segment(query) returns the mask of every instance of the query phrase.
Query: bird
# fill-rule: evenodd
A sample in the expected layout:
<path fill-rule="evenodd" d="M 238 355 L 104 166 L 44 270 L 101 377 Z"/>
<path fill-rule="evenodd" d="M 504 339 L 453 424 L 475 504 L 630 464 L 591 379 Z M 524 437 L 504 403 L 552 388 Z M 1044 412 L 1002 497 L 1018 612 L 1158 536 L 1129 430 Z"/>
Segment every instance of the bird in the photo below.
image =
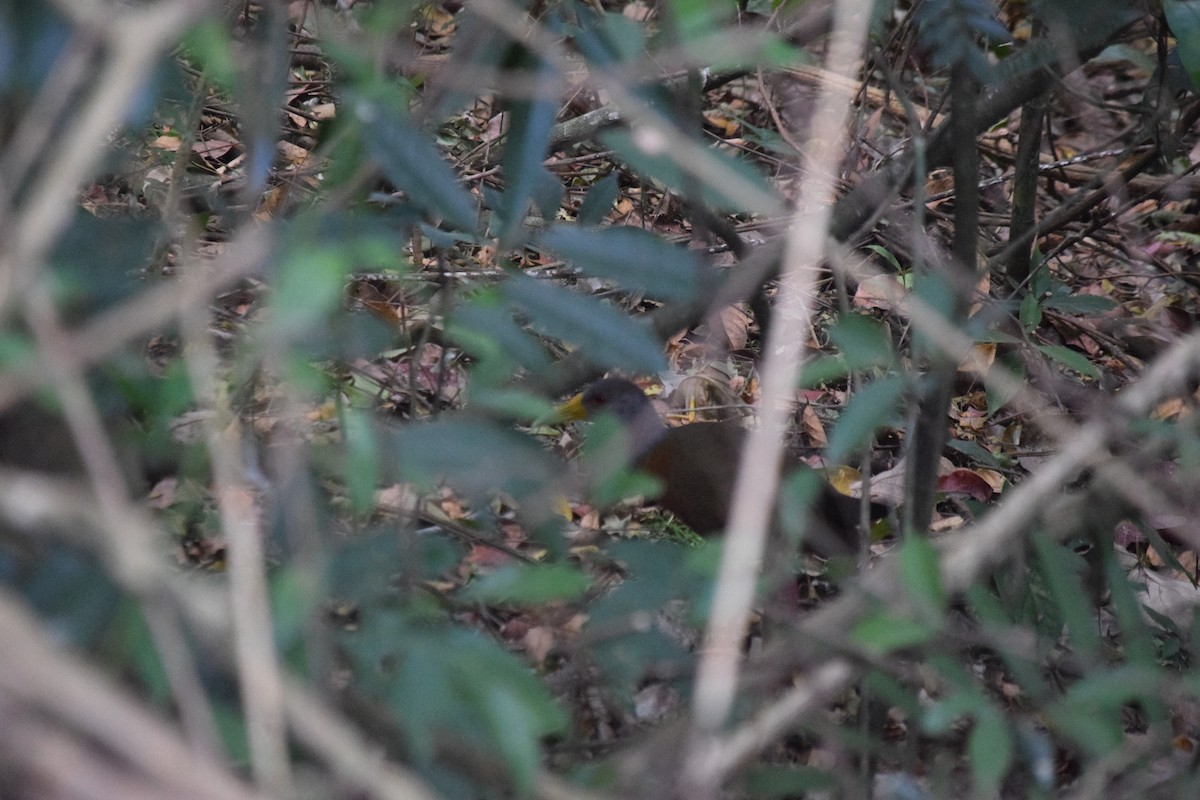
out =
<path fill-rule="evenodd" d="M 634 383 L 624 378 L 605 376 L 557 407 L 554 418 L 563 421 L 592 419 L 606 413 L 618 420 L 628 439 L 627 464 L 652 475 L 662 483 L 656 502 L 701 536 L 709 536 L 724 532 L 730 515 L 734 483 L 747 430 L 735 421 L 689 424 L 672 427 L 660 416 L 650 398 Z M 817 497 L 813 503 L 804 537 L 806 548 L 823 556 L 851 555 L 859 551 L 858 521 L 860 516 L 860 500 L 842 494 L 823 480 Z M 792 454 L 785 457 L 784 471 L 812 470 Z M 887 510 L 875 502 L 871 504 L 872 519 L 881 518 Z"/>

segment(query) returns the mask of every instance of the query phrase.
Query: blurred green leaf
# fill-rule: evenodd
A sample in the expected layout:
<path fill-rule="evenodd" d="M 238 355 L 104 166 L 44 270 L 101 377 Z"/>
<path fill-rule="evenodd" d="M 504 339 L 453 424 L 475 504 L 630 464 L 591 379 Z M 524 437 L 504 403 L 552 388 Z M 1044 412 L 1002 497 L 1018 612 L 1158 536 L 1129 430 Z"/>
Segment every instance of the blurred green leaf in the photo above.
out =
<path fill-rule="evenodd" d="M 886 326 L 874 318 L 861 314 L 851 313 L 840 315 L 829 331 L 829 338 L 839 349 L 844 357 L 849 370 L 859 370 L 877 366 L 888 367 L 894 362 L 894 355 L 890 338 Z"/>
<path fill-rule="evenodd" d="M 320 594 L 314 578 L 307 569 L 290 566 L 271 573 L 269 584 L 271 611 L 276 646 L 282 653 L 302 642 L 310 622 L 327 599 Z"/>
<path fill-rule="evenodd" d="M 1103 757 L 1115 751 L 1125 741 L 1122 708 L 1131 701 L 1153 695 L 1159 691 L 1160 675 L 1156 669 L 1124 667 L 1110 670 L 1100 669 L 1086 676 L 1068 689 L 1066 697 L 1045 709 L 1046 718 L 1054 729 L 1072 740 L 1094 757 Z"/>
<path fill-rule="evenodd" d="M 239 83 L 240 71 L 233 50 L 233 45 L 228 27 L 220 24 L 216 19 L 204 19 L 190 29 L 183 41 L 183 47 L 193 65 L 204 72 L 205 77 L 226 92 L 234 90 Z"/>
<path fill-rule="evenodd" d="M 973 774 L 974 786 L 978 797 L 997 797 L 1001 783 L 1012 763 L 1014 749 L 1011 731 L 1003 715 L 991 707 L 987 706 L 975 715 L 974 725 L 969 736 L 967 747 L 967 759 Z"/>
<path fill-rule="evenodd" d="M 844 379 L 850 374 L 850 369 L 845 360 L 840 356 L 831 356 L 819 355 L 814 353 L 812 357 L 806 359 L 796 383 L 799 387 L 812 388 Z"/>
<path fill-rule="evenodd" d="M 720 151 L 704 147 L 697 143 L 686 149 L 677 147 L 668 141 L 657 141 L 654 134 L 643 131 L 637 135 L 625 130 L 610 130 L 600 134 L 601 143 L 615 151 L 637 172 L 661 182 L 674 192 L 690 200 L 698 188 L 701 201 L 715 209 L 736 213 L 751 213 L 771 217 L 785 213 L 784 205 L 776 192 L 753 167 Z"/>
<path fill-rule="evenodd" d="M 590 579 L 576 568 L 566 565 L 531 564 L 503 567 L 472 582 L 460 595 L 465 599 L 473 602 L 533 605 L 558 600 L 572 600 L 583 596 L 589 587 Z"/>
<path fill-rule="evenodd" d="M 884 612 L 877 612 L 864 618 L 854 625 L 852 632 L 853 638 L 870 650 L 881 655 L 897 649 L 908 647 L 926 642 L 936 634 L 936 627 L 919 620 L 898 616 Z"/>
<path fill-rule="evenodd" d="M 941 671 L 940 676 L 954 685 L 954 689 L 947 689 L 943 697 L 923 709 L 920 719 L 921 730 L 933 735 L 945 735 L 961 722 L 963 717 L 976 715 L 986 705 L 986 701 L 973 686 L 963 687 L 957 679 L 962 670 L 954 669 L 947 673 Z"/>
<path fill-rule="evenodd" d="M 947 276 L 935 271 L 926 270 L 920 271 L 914 270 L 899 278 L 910 277 L 916 298 L 927 305 L 929 312 L 938 314 L 945 320 L 955 319 L 957 315 L 957 308 L 960 298 L 958 291 Z M 914 335 L 927 352 L 940 352 L 941 342 L 929 341 L 928 335 L 922 331 L 923 326 L 914 329 Z"/>
<path fill-rule="evenodd" d="M 28 335 L 14 333 L 0 332 L 0 369 L 6 370 L 13 370 L 34 364 L 37 354 L 36 345 Z"/>
<path fill-rule="evenodd" d="M 708 38 L 716 32 L 717 26 L 723 22 L 723 17 L 727 18 L 732 11 L 732 7 L 715 4 L 707 0 L 670 0 L 669 4 L 671 13 L 669 19 L 674 23 L 673 31 L 678 41 L 685 43 Z"/>
<path fill-rule="evenodd" d="M 57 240 L 50 257 L 59 301 L 64 306 L 66 316 L 73 319 L 98 312 L 128 298 L 143 287 L 144 270 L 148 267 L 155 250 L 159 234 L 158 223 L 152 219 L 124 217 L 98 217 L 80 209 Z"/>
<path fill-rule="evenodd" d="M 543 495 L 565 474 L 561 463 L 530 437 L 521 434 L 504 425 L 465 414 L 458 415 L 446 414 L 433 423 L 411 424 L 389 433 L 388 437 L 394 450 L 394 461 L 404 478 L 430 488 L 442 480 L 477 502 L 493 491 L 504 491 L 519 501 Z"/>
<path fill-rule="evenodd" d="M 619 187 L 618 172 L 613 171 L 594 183 L 587 191 L 580 205 L 577 217 L 578 224 L 586 226 L 593 226 L 598 225 L 604 221 L 616 201 Z"/>
<path fill-rule="evenodd" d="M 635 61 L 644 54 L 646 45 L 646 32 L 643 26 L 619 13 L 596 13 L 590 8 L 580 8 L 578 15 L 579 27 L 572 30 L 574 44 L 590 63 L 600 67 Z"/>
<path fill-rule="evenodd" d="M 904 376 L 892 375 L 874 381 L 854 394 L 837 421 L 826 452 L 826 461 L 833 463 L 841 462 L 871 439 L 877 429 L 894 422 L 901 412 L 902 402 L 908 385 Z"/>
<path fill-rule="evenodd" d="M 1110 311 L 1118 306 L 1112 298 L 1092 295 L 1055 294 L 1045 300 L 1042 306 L 1066 313 L 1083 315 L 1100 314 Z"/>
<path fill-rule="evenodd" d="M 602 508 L 613 505 L 623 500 L 640 496 L 651 500 L 661 492 L 661 482 L 653 476 L 630 468 L 631 454 L 636 443 L 631 441 L 626 426 L 610 414 L 603 414 L 591 421 L 582 452 L 582 461 L 589 486 L 588 495 L 592 502 Z"/>
<path fill-rule="evenodd" d="M 50 3 L 30 1 L 0 5 L 0 89 L 7 94 L 8 113 L 19 112 L 30 97 L 35 96 L 45 79 L 50 76 L 61 54 L 72 46 L 72 28 L 62 13 Z"/>
<path fill-rule="evenodd" d="M 411 125 L 401 99 L 383 92 L 376 91 L 367 93 L 360 92 L 350 97 L 347 105 L 362 125 L 362 138 L 371 154 L 390 181 L 405 191 L 414 204 L 444 217 L 449 224 L 461 230 L 473 231 L 477 224 L 477 211 L 475 203 L 458 182 L 457 176 L 438 150 L 428 135 Z"/>
<path fill-rule="evenodd" d="M 420 763 L 429 763 L 438 735 L 450 735 L 501 754 L 520 795 L 527 794 L 539 762 L 541 737 L 563 730 L 568 719 L 530 670 L 490 640 L 475 633 L 455 628 L 442 628 L 408 620 L 396 612 L 380 612 L 366 616 L 360 632 L 343 637 L 362 678 L 379 688 L 404 732 L 412 755 Z"/>
<path fill-rule="evenodd" d="M 825 477 L 816 470 L 805 467 L 793 470 L 783 478 L 780 488 L 776 516 L 782 532 L 794 546 L 799 546 L 810 519 L 813 506 L 822 491 L 828 487 Z"/>
<path fill-rule="evenodd" d="M 579 347 L 591 363 L 601 366 L 625 369 L 634 372 L 654 372 L 666 367 L 661 345 L 644 323 L 594 299 L 549 283 L 518 275 L 510 278 L 503 289 L 508 299 L 527 313 L 534 327 L 549 335 Z"/>
<path fill-rule="evenodd" d="M 160 657 L 142 611 L 134 601 L 125 598 L 115 621 L 109 645 L 117 650 L 115 656 L 117 661 L 131 663 L 141 684 L 155 703 L 165 710 L 172 698 L 171 687 Z"/>
<path fill-rule="evenodd" d="M 216 702 L 213 707 L 214 716 L 218 733 L 225 748 L 225 754 L 230 763 L 247 764 L 251 763 L 251 754 L 246 731 L 246 722 L 241 709 L 235 702 Z"/>
<path fill-rule="evenodd" d="M 91 553 L 63 546 L 45 548 L 30 570 L 17 581 L 16 588 L 43 619 L 45 628 L 58 641 L 86 649 L 95 646 L 107 632 L 121 606 L 122 595 L 102 565 Z"/>
<path fill-rule="evenodd" d="M 748 796 L 768 798 L 797 796 L 836 790 L 837 782 L 828 769 L 791 765 L 763 765 L 750 766 L 742 779 L 742 788 Z"/>
<path fill-rule="evenodd" d="M 549 366 L 551 360 L 542 342 L 515 322 L 511 311 L 498 291 L 488 290 L 477 294 L 451 312 L 447 325 L 447 336 L 476 359 L 472 377 L 486 384 L 492 385 L 510 381 L 513 374 L 521 370 L 537 373 Z"/>
<path fill-rule="evenodd" d="M 374 506 L 375 493 L 380 481 L 380 452 L 376 430 L 371 417 L 359 409 L 339 403 L 339 422 L 346 454 L 345 479 L 352 510 L 356 513 L 364 513 Z"/>
<path fill-rule="evenodd" d="M 1134 591 L 1135 576 L 1131 576 L 1126 568 L 1117 560 L 1115 548 L 1097 547 L 1096 552 L 1101 561 L 1104 579 L 1110 593 L 1111 608 L 1115 612 L 1120 627 L 1121 641 L 1128 665 L 1135 668 L 1152 668 L 1157 666 L 1155 645 L 1153 635 L 1143 613 L 1142 605 Z M 1153 715 L 1156 709 L 1151 707 L 1160 705 L 1157 699 L 1146 699 L 1147 712 Z"/>
<path fill-rule="evenodd" d="M 509 101 L 509 128 L 505 140 L 502 164 L 505 187 L 501 203 L 496 212 L 502 222 L 497 234 L 500 248 L 510 248 L 520 241 L 523 223 L 539 179 L 547 174 L 543 167 L 550 135 L 558 109 L 557 88 L 557 73 L 544 61 L 522 45 L 515 45 L 517 52 L 512 66 L 518 68 L 517 76 L 533 95 Z"/>
<path fill-rule="evenodd" d="M 626 226 L 589 229 L 567 224 L 557 224 L 540 236 L 540 243 L 587 274 L 612 280 L 624 289 L 642 291 L 657 299 L 687 301 L 695 297 L 703 277 L 702 266 L 691 252 L 667 242 L 648 231 Z"/>
<path fill-rule="evenodd" d="M 1200 0 L 1163 0 L 1162 9 L 1170 28 L 1176 39 L 1177 52 L 1193 86 L 1200 86 Z"/>
<path fill-rule="evenodd" d="M 1098 379 L 1101 374 L 1099 369 L 1084 355 L 1064 346 L 1063 345 L 1037 345 L 1037 350 L 1062 365 L 1086 377 Z"/>
<path fill-rule="evenodd" d="M 346 274 L 351 265 L 345 251 L 337 247 L 310 246 L 302 248 L 292 248 L 282 263 L 271 300 L 271 321 L 281 336 L 290 338 L 307 332 L 321 323 L 336 309 L 340 307 Z"/>
<path fill-rule="evenodd" d="M 938 553 L 925 536 L 908 536 L 902 543 L 898 552 L 900 578 L 906 593 L 930 622 L 940 620 L 944 612 L 946 599 L 941 582 Z"/>
<path fill-rule="evenodd" d="M 1044 579 L 1058 610 L 1059 618 L 1069 632 L 1073 646 L 1082 658 L 1090 660 L 1099 655 L 1101 644 L 1096 628 L 1096 612 L 1083 585 L 1081 572 L 1088 567 L 1085 562 L 1060 544 L 1042 536 L 1030 537 L 1031 546 L 1037 557 L 1040 575 Z"/>
<path fill-rule="evenodd" d="M 528 423 L 551 415 L 555 407 L 542 395 L 525 389 L 501 387 L 486 387 L 476 384 L 471 399 L 472 408 L 478 411 L 488 412 L 502 418 L 515 420 L 522 423 Z"/>
<path fill-rule="evenodd" d="M 445 535 L 420 535 L 398 532 L 392 528 L 384 530 L 372 529 L 358 532 L 351 538 L 337 540 L 328 550 L 324 565 L 324 580 L 325 592 L 337 599 L 360 603 L 366 608 L 371 608 L 394 595 L 392 580 L 398 572 L 423 577 L 437 577 L 457 566 L 462 550 Z"/>

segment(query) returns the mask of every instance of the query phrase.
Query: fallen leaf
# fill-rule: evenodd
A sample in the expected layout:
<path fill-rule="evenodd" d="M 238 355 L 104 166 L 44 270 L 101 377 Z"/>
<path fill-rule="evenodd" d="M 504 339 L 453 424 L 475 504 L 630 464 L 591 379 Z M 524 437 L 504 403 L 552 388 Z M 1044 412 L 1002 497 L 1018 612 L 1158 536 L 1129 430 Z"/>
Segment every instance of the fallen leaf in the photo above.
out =
<path fill-rule="evenodd" d="M 895 276 L 884 274 L 880 274 L 866 279 L 859 284 L 854 295 L 853 304 L 856 308 L 877 309 L 890 311 L 896 309 L 899 298 L 903 298 L 905 291 L 903 286 Z"/>
<path fill-rule="evenodd" d="M 811 405 L 806 405 L 802 407 L 801 416 L 801 421 L 803 430 L 812 444 L 819 447 L 825 447 L 828 443 L 827 437 L 824 426 L 818 415 Z"/>
<path fill-rule="evenodd" d="M 956 469 L 950 473 L 939 477 L 937 487 L 940 492 L 965 494 L 980 502 L 985 502 L 993 497 L 993 491 L 991 485 L 973 471 L 968 469 Z"/>

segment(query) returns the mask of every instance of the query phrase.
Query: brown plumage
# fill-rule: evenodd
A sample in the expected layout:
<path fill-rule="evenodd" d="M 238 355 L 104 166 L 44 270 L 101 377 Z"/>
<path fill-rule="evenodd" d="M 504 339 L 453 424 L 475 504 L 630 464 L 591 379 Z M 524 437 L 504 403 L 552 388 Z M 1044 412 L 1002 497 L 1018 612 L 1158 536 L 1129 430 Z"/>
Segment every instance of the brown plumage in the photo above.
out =
<path fill-rule="evenodd" d="M 630 439 L 630 464 L 659 478 L 663 486 L 657 502 L 698 533 L 706 536 L 724 531 L 731 510 L 733 489 L 746 430 L 735 422 L 695 423 L 678 427 L 669 427 L 656 411 L 650 399 L 632 382 L 619 378 L 605 378 L 595 382 L 559 408 L 562 418 L 579 419 L 608 413 L 619 419 Z M 842 495 L 825 483 L 811 511 L 804 539 L 812 549 L 824 555 L 844 554 L 858 551 L 859 500 Z M 785 459 L 785 472 L 810 468 L 791 455 Z M 883 510 L 872 503 L 872 515 Z"/>

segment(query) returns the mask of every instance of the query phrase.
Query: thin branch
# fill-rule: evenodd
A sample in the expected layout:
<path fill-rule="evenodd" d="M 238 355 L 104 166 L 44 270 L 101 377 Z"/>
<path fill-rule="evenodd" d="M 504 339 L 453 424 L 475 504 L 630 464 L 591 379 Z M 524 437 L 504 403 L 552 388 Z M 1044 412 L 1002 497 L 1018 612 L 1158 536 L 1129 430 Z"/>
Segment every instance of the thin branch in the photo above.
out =
<path fill-rule="evenodd" d="M 844 94 L 827 87 L 819 99 L 805 151 L 813 154 L 785 247 L 778 319 L 771 329 L 764 347 L 762 395 L 759 426 L 750 433 L 742 457 L 714 600 L 698 671 L 693 708 L 694 737 L 685 759 L 681 781 L 690 796 L 715 796 L 719 785 L 708 779 L 706 753 L 711 735 L 723 725 L 735 697 L 741 655 L 740 650 L 761 560 L 783 452 L 784 430 L 804 349 L 816 277 L 826 241 L 829 202 L 835 187 L 835 174 L 827 165 L 839 164 L 848 138 L 846 122 L 851 104 Z M 844 0 L 835 5 L 835 26 L 826 67 L 833 74 L 850 75 L 858 64 L 864 44 L 868 14 L 854 0 Z"/>

